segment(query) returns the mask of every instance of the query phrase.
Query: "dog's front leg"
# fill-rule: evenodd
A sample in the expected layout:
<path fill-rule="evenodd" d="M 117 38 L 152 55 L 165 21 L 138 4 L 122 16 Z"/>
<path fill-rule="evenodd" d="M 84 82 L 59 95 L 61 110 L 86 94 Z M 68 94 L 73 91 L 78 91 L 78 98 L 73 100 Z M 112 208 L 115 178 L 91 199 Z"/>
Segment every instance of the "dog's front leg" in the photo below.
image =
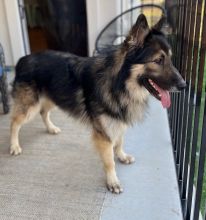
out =
<path fill-rule="evenodd" d="M 120 137 L 116 143 L 115 148 L 115 152 L 120 162 L 124 163 L 125 164 L 130 164 L 134 162 L 135 162 L 135 158 L 131 155 L 125 153 L 123 149 L 123 137 L 124 136 Z"/>
<path fill-rule="evenodd" d="M 105 137 L 99 133 L 94 131 L 93 134 L 93 140 L 96 147 L 99 152 L 104 165 L 105 173 L 106 171 L 107 182 L 107 186 L 110 191 L 118 194 L 122 192 L 123 190 L 117 177 L 115 169 L 114 155 L 113 146 L 112 142 L 110 141 Z"/>

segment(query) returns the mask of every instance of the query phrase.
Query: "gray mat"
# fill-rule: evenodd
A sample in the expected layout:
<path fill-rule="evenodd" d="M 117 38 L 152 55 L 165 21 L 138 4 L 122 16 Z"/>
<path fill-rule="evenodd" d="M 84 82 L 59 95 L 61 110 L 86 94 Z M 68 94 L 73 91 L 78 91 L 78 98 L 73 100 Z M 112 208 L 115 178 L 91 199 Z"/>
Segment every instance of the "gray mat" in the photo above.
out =
<path fill-rule="evenodd" d="M 94 220 L 99 219 L 106 191 L 105 186 L 105 176 L 98 156 L 89 140 L 90 134 L 89 129 L 83 127 L 72 120 L 59 111 L 54 111 L 52 115 L 53 122 L 63 130 L 58 136 L 47 134 L 47 133 L 39 116 L 33 121 L 23 127 L 20 136 L 20 142 L 23 147 L 23 154 L 17 157 L 9 155 L 9 116 L 0 115 L 0 220 L 41 219 L 45 220 L 49 219 L 66 220 Z"/>

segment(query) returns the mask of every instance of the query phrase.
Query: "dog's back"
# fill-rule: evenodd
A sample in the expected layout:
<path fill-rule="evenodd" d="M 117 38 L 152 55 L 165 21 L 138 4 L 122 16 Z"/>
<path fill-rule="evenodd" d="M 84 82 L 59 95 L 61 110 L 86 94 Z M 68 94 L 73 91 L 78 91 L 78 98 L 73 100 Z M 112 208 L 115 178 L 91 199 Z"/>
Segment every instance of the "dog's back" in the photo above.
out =
<path fill-rule="evenodd" d="M 81 96 L 82 90 L 81 91 L 82 86 L 81 77 L 78 71 L 75 69 L 77 65 L 84 61 L 84 58 L 77 57 L 68 53 L 64 53 L 52 51 L 47 51 L 26 56 L 20 59 L 16 67 L 16 74 L 13 86 L 13 97 L 15 98 L 20 96 L 19 93 L 24 93 L 26 98 L 27 91 L 30 91 L 30 98 L 32 94 L 35 98 L 35 102 L 39 102 L 41 97 L 45 97 L 51 100 L 53 103 L 74 116 L 79 116 L 84 114 L 83 100 Z"/>
<path fill-rule="evenodd" d="M 73 63 L 76 57 L 69 54 L 66 55 L 66 54 L 53 51 L 44 51 L 46 52 L 42 52 L 36 53 L 22 57 L 19 61 L 16 66 L 16 76 L 14 82 L 15 83 L 19 82 L 23 82 L 28 84 L 35 83 L 39 89 L 43 89 L 49 87 L 49 82 L 50 84 L 55 77 L 55 81 L 58 77 L 63 81 L 65 76 L 66 77 L 70 74 L 69 78 L 70 77 L 71 79 L 72 67 L 72 66 L 68 58 L 73 58 Z"/>

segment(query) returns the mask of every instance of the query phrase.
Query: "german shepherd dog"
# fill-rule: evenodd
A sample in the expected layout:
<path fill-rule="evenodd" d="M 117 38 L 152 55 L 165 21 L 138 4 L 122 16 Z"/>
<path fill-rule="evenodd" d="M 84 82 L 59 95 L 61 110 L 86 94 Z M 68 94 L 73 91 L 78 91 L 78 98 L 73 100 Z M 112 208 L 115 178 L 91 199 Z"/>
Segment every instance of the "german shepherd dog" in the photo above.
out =
<path fill-rule="evenodd" d="M 132 125 L 133 123 L 142 119 L 147 105 L 149 94 L 160 100 L 163 106 L 168 108 L 170 105 L 170 98 L 169 91 L 180 90 L 185 88 L 186 84 L 176 68 L 173 65 L 171 59 L 171 49 L 164 35 L 160 30 L 164 22 L 164 16 L 154 27 L 149 28 L 146 18 L 143 14 L 141 14 L 127 36 L 125 40 L 118 48 L 103 55 L 85 58 L 62 52 L 48 51 L 28 55 L 20 59 L 16 67 L 16 74 L 13 86 L 13 94 L 14 103 L 11 124 L 11 139 L 10 154 L 17 155 L 22 152 L 19 142 L 19 131 L 23 124 L 29 121 L 38 113 L 40 113 L 49 133 L 56 134 L 60 132 L 60 129 L 54 125 L 50 119 L 50 111 L 55 105 L 70 115 L 91 126 L 92 130 L 92 137 L 94 144 L 99 152 L 105 168 L 108 189 L 114 193 L 121 193 L 123 190 L 117 177 L 115 169 L 114 153 L 122 163 L 129 164 L 135 161 L 134 157 L 125 153 L 123 149 L 123 136 L 127 126 Z"/>

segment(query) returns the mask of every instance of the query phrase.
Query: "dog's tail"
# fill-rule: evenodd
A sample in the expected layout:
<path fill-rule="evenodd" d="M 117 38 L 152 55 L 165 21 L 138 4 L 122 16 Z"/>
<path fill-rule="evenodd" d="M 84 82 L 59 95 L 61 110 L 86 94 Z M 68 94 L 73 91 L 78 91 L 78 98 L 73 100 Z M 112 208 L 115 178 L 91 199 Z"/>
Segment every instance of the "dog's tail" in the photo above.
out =
<path fill-rule="evenodd" d="M 24 95 L 18 95 L 25 93 L 25 95 L 29 93 L 34 95 L 35 93 L 35 99 L 37 102 L 39 94 L 37 88 L 34 78 L 34 71 L 35 65 L 33 61 L 32 55 L 26 55 L 19 60 L 15 68 L 15 76 L 14 80 L 12 84 L 12 89 L 11 94 L 13 98 L 20 97 L 24 97 Z"/>
<path fill-rule="evenodd" d="M 30 86 L 34 84 L 34 71 L 35 65 L 33 61 L 32 55 L 27 55 L 19 59 L 15 68 L 15 75 L 14 80 L 12 84 L 12 96 L 14 97 L 15 90 L 20 87 L 23 86 Z"/>
<path fill-rule="evenodd" d="M 15 72 L 16 78 L 20 78 L 19 77 L 31 74 L 34 71 L 32 71 L 34 67 L 34 65 L 31 59 L 31 55 L 27 55 L 21 58 L 20 59 L 17 64 L 15 68 Z"/>

